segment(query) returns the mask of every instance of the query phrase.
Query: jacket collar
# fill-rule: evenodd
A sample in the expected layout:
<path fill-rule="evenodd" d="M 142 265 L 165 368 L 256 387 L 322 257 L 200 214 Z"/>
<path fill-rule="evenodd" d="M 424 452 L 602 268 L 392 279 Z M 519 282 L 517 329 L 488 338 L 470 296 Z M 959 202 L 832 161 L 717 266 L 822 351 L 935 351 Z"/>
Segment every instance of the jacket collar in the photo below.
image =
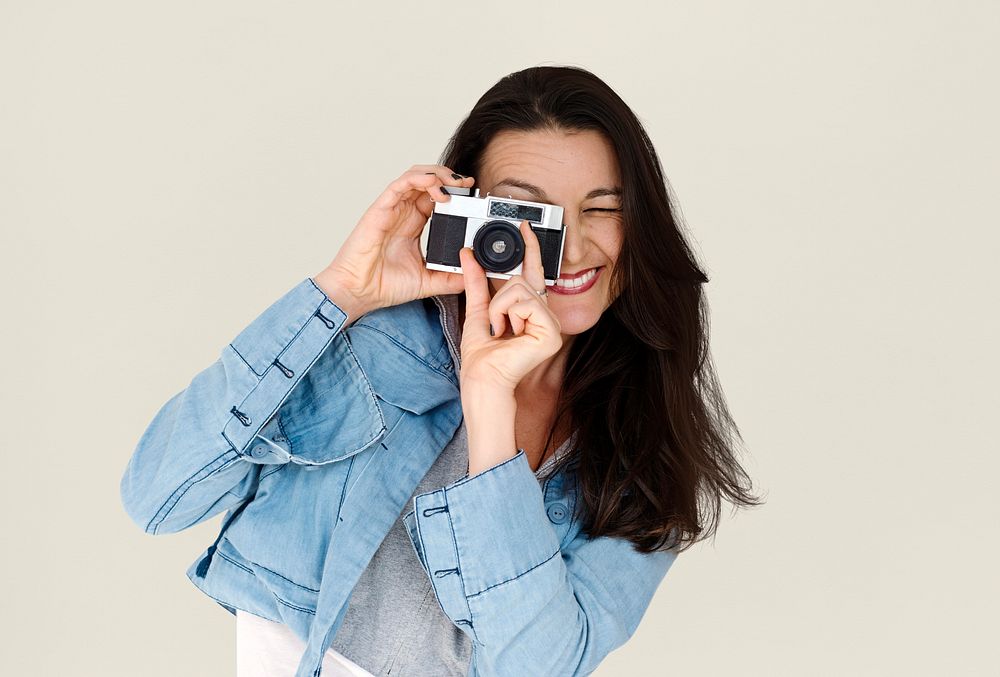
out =
<path fill-rule="evenodd" d="M 460 306 L 459 298 L 461 294 L 431 296 L 431 298 L 438 307 L 440 322 L 447 346 L 453 362 L 456 377 L 460 379 L 461 357 L 460 351 L 462 332 L 462 327 L 459 322 Z"/>
<path fill-rule="evenodd" d="M 433 311 L 433 304 L 425 299 L 417 299 L 406 303 L 379 309 L 361 317 L 346 330 L 353 350 L 377 398 L 413 413 L 420 414 L 457 397 L 459 381 L 454 360 L 449 351 L 440 320 Z M 457 301 L 452 300 L 451 308 L 457 307 Z"/>

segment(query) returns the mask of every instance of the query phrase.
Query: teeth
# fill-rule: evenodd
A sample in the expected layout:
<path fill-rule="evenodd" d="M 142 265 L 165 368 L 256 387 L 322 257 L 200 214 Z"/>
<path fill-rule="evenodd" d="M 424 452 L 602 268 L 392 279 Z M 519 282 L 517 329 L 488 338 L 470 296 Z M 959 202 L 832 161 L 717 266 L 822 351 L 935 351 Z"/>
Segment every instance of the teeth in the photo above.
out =
<path fill-rule="evenodd" d="M 596 268 L 592 269 L 582 276 L 573 280 L 565 280 L 557 279 L 556 285 L 565 288 L 573 288 L 582 286 L 588 283 L 596 274 Z"/>

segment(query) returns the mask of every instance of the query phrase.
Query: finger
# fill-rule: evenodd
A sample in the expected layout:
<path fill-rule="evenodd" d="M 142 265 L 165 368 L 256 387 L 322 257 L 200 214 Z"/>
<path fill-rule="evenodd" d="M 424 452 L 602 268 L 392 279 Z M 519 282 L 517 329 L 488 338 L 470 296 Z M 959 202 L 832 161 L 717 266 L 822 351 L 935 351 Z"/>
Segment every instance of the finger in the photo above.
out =
<path fill-rule="evenodd" d="M 463 334 L 467 332 L 474 338 L 483 338 L 489 336 L 489 309 L 490 297 L 487 278 L 483 269 L 478 263 L 470 247 L 463 247 L 459 252 L 465 286 L 466 301 L 465 322 L 463 329 Z"/>
<path fill-rule="evenodd" d="M 534 292 L 545 289 L 544 267 L 542 261 L 539 241 L 528 220 L 522 220 L 520 227 L 525 244 L 525 254 L 523 262 L 521 275 Z M 545 302 L 545 297 L 540 297 Z"/>
<path fill-rule="evenodd" d="M 461 175 L 449 167 L 444 165 L 427 165 L 419 164 L 413 166 L 408 172 L 423 174 L 433 173 L 441 179 L 443 183 L 450 185 L 466 184 L 474 177 Z"/>
<path fill-rule="evenodd" d="M 541 339 L 556 331 L 552 319 L 551 312 L 541 303 L 533 299 L 528 299 L 511 305 L 507 310 L 508 315 L 514 335 L 519 336 L 526 334 L 535 338 Z"/>
<path fill-rule="evenodd" d="M 440 201 L 447 201 L 451 197 L 440 188 L 441 185 L 448 185 L 468 187 L 473 179 L 472 177 L 465 177 L 461 179 L 453 179 L 449 173 L 435 169 L 429 170 L 412 169 L 406 172 L 388 185 L 381 195 L 376 200 L 373 206 L 385 210 L 391 209 L 405 199 L 411 199 L 423 191 Z"/>
<path fill-rule="evenodd" d="M 456 294 L 460 293 L 465 290 L 465 277 L 460 273 L 445 271 L 434 270 L 425 268 L 427 275 L 427 282 L 424 288 L 425 290 L 424 297 L 439 295 Z"/>
<path fill-rule="evenodd" d="M 446 202 L 450 200 L 450 194 L 443 190 L 443 186 L 448 186 L 469 187 L 473 179 L 454 172 L 447 167 L 438 165 L 433 167 L 433 171 L 424 171 L 423 174 L 432 174 L 440 179 L 441 183 L 432 187 L 433 189 L 428 191 L 432 201 L 442 202 Z"/>
<path fill-rule="evenodd" d="M 530 300 L 535 293 L 529 289 L 528 283 L 520 276 L 513 276 L 507 280 L 501 288 L 494 294 L 489 306 L 490 321 L 498 337 L 506 334 L 508 309 L 514 304 L 520 301 Z"/>
<path fill-rule="evenodd" d="M 418 164 L 412 166 L 405 174 L 425 175 L 430 174 L 436 175 L 444 184 L 451 185 L 467 185 L 472 178 L 471 176 L 467 177 L 455 172 L 450 168 L 444 165 L 438 165 Z"/>
<path fill-rule="evenodd" d="M 430 218 L 433 212 L 435 203 L 442 203 L 450 201 L 451 195 L 444 190 L 443 186 L 452 186 L 466 188 L 472 187 L 474 180 L 472 176 L 467 177 L 453 172 L 432 171 L 423 174 L 432 174 L 443 182 L 426 188 L 426 200 L 422 197 L 416 200 L 416 206 L 425 219 Z"/>

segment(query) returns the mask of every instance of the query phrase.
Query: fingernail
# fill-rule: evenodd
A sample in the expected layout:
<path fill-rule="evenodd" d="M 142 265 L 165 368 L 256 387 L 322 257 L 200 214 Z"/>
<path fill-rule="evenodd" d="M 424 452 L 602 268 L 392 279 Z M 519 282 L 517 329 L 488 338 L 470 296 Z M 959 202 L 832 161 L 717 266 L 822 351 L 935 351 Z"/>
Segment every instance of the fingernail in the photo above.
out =
<path fill-rule="evenodd" d="M 452 172 L 451 177 L 457 180 L 458 180 L 466 178 L 462 175 L 454 172 Z"/>
<path fill-rule="evenodd" d="M 496 335 L 494 334 L 494 330 L 492 324 L 493 323 L 490 323 L 490 335 L 492 336 Z"/>

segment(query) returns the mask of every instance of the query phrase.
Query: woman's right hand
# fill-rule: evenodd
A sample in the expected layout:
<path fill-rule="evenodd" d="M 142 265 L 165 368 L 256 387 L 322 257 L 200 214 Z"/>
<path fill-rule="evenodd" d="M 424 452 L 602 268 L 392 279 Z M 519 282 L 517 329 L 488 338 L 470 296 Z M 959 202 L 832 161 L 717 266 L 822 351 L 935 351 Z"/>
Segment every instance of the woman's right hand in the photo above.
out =
<path fill-rule="evenodd" d="M 467 188 L 473 185 L 475 177 L 462 177 L 443 165 L 415 165 L 389 185 L 365 212 L 333 260 L 314 280 L 338 306 L 348 314 L 348 321 L 373 310 L 439 294 L 456 294 L 465 290 L 463 274 L 427 269 L 420 247 L 420 236 L 433 211 L 434 201 L 448 201 L 452 197 L 440 189 L 442 185 Z"/>

